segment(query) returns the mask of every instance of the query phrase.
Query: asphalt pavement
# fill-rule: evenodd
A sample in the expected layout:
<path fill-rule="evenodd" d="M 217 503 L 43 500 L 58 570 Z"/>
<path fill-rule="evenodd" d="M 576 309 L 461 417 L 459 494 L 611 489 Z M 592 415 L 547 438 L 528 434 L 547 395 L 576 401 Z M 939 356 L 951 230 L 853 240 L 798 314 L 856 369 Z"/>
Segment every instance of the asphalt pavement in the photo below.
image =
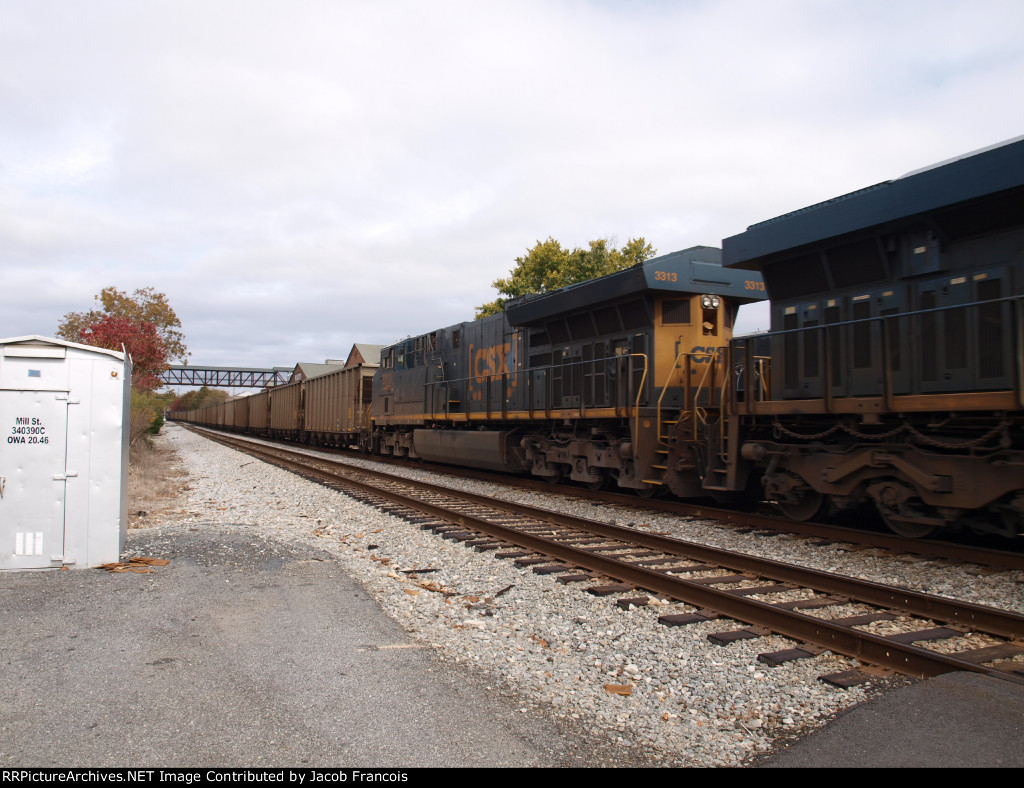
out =
<path fill-rule="evenodd" d="M 208 527 L 159 536 L 147 531 L 131 531 L 129 547 L 172 562 L 145 574 L 84 570 L 0 573 L 0 663 L 4 666 L 0 709 L 0 765 L 22 767 L 392 767 L 646 765 L 629 759 L 628 753 L 561 724 L 540 709 L 523 710 L 473 672 L 445 666 L 400 629 L 326 553 L 264 541 L 244 528 Z"/>
<path fill-rule="evenodd" d="M 633 754 L 536 708 L 525 709 L 474 671 L 442 663 L 395 624 L 329 555 L 309 547 L 266 541 L 246 527 L 206 527 L 130 532 L 131 551 L 171 560 L 143 574 L 80 570 L 0 573 L 0 664 L 4 673 L 0 707 L 0 765 L 7 767 L 496 767 L 647 766 Z M 951 674 L 898 690 L 848 711 L 821 730 L 764 760 L 766 767 L 1024 767 L 1024 686 L 971 674 Z"/>
<path fill-rule="evenodd" d="M 973 673 L 949 673 L 888 693 L 848 711 L 817 732 L 772 756 L 764 766 L 778 768 L 814 767 L 874 768 L 939 768 L 1024 767 L 1024 685 Z"/>

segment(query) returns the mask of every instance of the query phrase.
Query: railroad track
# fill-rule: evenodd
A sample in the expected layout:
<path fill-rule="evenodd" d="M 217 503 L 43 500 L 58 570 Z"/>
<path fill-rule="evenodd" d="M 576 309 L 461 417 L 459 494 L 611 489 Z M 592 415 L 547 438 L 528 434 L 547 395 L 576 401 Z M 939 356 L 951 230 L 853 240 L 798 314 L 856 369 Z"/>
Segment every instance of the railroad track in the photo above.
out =
<path fill-rule="evenodd" d="M 588 583 L 590 593 L 623 595 L 616 601 L 621 607 L 642 606 L 656 600 L 670 600 L 688 609 L 660 616 L 660 623 L 674 627 L 721 618 L 742 622 L 743 626 L 709 636 L 722 645 L 772 632 L 795 639 L 800 646 L 759 656 L 761 661 L 773 666 L 830 650 L 876 666 L 921 678 L 964 669 L 1024 684 L 1024 663 L 1013 659 L 1024 654 L 1024 616 L 709 547 L 690 542 L 554 512 L 352 466 L 296 451 L 201 431 L 207 437 L 341 491 L 478 550 L 491 550 L 541 574 L 554 574 L 563 583 Z M 821 678 L 847 687 L 863 678 L 854 670 Z M 888 627 L 899 630 L 880 635 L 858 627 Z M 843 610 L 845 614 L 828 618 L 829 611 Z"/>
<path fill-rule="evenodd" d="M 811 521 L 799 522 L 777 515 L 733 509 L 708 503 L 692 503 L 676 500 L 656 498 L 642 498 L 635 495 L 607 490 L 592 490 L 585 487 L 563 484 L 552 484 L 532 478 L 403 459 L 374 456 L 374 461 L 396 466 L 447 474 L 493 483 L 512 484 L 519 488 L 549 493 L 558 493 L 633 510 L 642 509 L 680 516 L 712 520 L 765 532 L 789 533 L 801 536 L 845 543 L 856 547 L 885 550 L 894 554 L 904 554 L 930 560 L 971 563 L 998 569 L 1024 571 L 1024 552 L 994 549 L 936 539 L 918 539 L 899 536 L 885 530 L 875 531 Z M 327 449 L 344 456 L 352 453 L 345 450 Z"/>
<path fill-rule="evenodd" d="M 1024 571 L 1024 553 L 1018 540 L 1016 549 L 998 549 L 933 538 L 908 538 L 891 533 L 879 522 L 879 530 L 809 521 L 800 522 L 762 511 L 748 511 L 707 503 L 696 503 L 663 498 L 650 498 L 609 490 L 595 490 L 579 485 L 560 483 L 554 484 L 534 478 L 490 471 L 384 456 L 373 456 L 372 460 L 376 463 L 460 477 L 536 491 L 546 494 L 556 493 L 609 505 L 633 512 L 640 509 L 684 517 L 712 520 L 742 529 L 753 529 L 767 536 L 772 533 L 791 534 L 850 545 L 849 549 L 878 549 L 923 560 L 940 560 L 955 563 L 970 563 L 995 569 Z M 316 451 L 343 456 L 353 456 L 353 450 L 315 446 Z M 284 446 L 296 444 L 268 439 L 259 439 Z"/>

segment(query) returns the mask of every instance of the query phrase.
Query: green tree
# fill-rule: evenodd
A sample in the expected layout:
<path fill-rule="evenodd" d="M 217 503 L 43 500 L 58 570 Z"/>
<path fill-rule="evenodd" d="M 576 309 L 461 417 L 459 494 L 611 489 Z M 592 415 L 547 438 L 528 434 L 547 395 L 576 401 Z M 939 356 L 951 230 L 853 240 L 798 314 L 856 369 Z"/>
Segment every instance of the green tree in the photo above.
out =
<path fill-rule="evenodd" d="M 565 248 L 551 236 L 545 241 L 540 241 L 523 256 L 515 259 L 516 265 L 507 278 L 500 278 L 491 284 L 504 296 L 476 308 L 477 319 L 502 311 L 508 299 L 528 294 L 545 292 L 628 268 L 655 256 L 656 250 L 642 237 L 631 239 L 620 249 L 612 248 L 607 238 L 589 242 L 589 249 L 575 248 L 571 250 Z"/>
<path fill-rule="evenodd" d="M 189 353 L 185 344 L 180 321 L 169 304 L 165 294 L 156 292 L 152 287 L 137 289 L 130 295 L 113 287 L 105 287 L 94 299 L 103 308 L 82 312 L 72 312 L 65 315 L 58 325 L 57 337 L 74 342 L 82 342 L 83 331 L 87 332 L 106 318 L 115 317 L 124 319 L 135 325 L 152 324 L 169 360 L 186 363 Z"/>
<path fill-rule="evenodd" d="M 170 406 L 170 410 L 192 410 L 226 401 L 229 396 L 228 392 L 222 390 L 212 389 L 204 386 L 197 390 L 191 390 L 173 400 Z"/>

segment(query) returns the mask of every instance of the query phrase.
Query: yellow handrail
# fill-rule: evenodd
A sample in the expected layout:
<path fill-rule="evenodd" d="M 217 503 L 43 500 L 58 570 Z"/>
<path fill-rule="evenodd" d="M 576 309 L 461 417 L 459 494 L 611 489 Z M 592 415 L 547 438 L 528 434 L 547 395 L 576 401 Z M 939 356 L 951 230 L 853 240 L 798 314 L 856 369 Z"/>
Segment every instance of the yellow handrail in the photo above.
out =
<path fill-rule="evenodd" d="M 682 350 L 676 357 L 674 364 L 668 373 L 657 402 L 657 429 L 658 443 L 662 445 L 669 445 L 661 439 L 662 411 L 663 399 L 669 388 L 672 378 L 679 367 L 680 359 L 684 357 L 708 357 L 708 364 L 695 390 L 690 392 L 689 375 L 686 376 L 687 399 L 682 408 L 688 418 L 691 414 L 690 407 L 690 400 L 692 395 L 693 409 L 693 438 L 696 439 L 697 420 L 696 416 L 698 408 L 696 403 L 699 399 L 699 393 L 704 387 L 705 382 L 713 366 L 718 363 L 717 352 L 704 351 L 696 353 L 689 353 Z"/>
<path fill-rule="evenodd" d="M 643 359 L 643 374 L 638 388 L 634 406 L 634 416 L 635 420 L 633 433 L 636 443 L 633 453 L 634 460 L 639 454 L 639 439 L 640 435 L 639 428 L 639 417 L 640 401 L 644 390 L 644 386 L 648 372 L 648 358 L 646 354 L 640 354 L 632 353 L 627 357 L 638 357 Z"/>

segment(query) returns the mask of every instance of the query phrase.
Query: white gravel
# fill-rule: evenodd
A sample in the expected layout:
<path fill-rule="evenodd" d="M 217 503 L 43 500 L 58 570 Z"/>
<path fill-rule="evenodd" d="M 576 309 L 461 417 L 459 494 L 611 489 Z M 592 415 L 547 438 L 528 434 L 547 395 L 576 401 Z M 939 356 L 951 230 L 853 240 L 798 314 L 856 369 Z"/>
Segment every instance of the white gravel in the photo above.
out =
<path fill-rule="evenodd" d="M 659 605 L 622 611 L 611 597 L 597 598 L 504 561 L 439 537 L 326 488 L 213 443 L 172 424 L 159 439 L 176 449 L 190 476 L 189 486 L 169 510 L 145 519 L 160 528 L 194 527 L 209 523 L 258 529 L 267 539 L 304 542 L 334 554 L 345 567 L 412 636 L 436 648 L 445 657 L 480 668 L 502 689 L 519 692 L 524 709 L 541 706 L 559 717 L 576 720 L 622 744 L 644 748 L 650 757 L 672 766 L 743 765 L 894 684 L 840 690 L 817 681 L 819 676 L 855 667 L 857 662 L 830 653 L 771 669 L 757 661 L 757 654 L 794 647 L 794 642 L 774 635 L 718 647 L 707 641 L 707 634 L 738 628 L 726 619 L 673 629 L 656 624 L 659 614 L 689 610 L 681 605 Z M 606 507 L 494 485 L 444 477 L 445 484 L 661 532 L 689 540 L 1007 609 L 1024 610 L 1024 572 L 979 573 L 968 568 L 906 563 L 884 555 L 817 546 L 801 538 L 755 536 L 707 523 Z M 433 474 L 390 468 L 396 474 L 425 477 Z M 608 686 L 628 686 L 630 695 L 610 693 Z M 406 575 L 412 569 L 437 571 Z"/>

